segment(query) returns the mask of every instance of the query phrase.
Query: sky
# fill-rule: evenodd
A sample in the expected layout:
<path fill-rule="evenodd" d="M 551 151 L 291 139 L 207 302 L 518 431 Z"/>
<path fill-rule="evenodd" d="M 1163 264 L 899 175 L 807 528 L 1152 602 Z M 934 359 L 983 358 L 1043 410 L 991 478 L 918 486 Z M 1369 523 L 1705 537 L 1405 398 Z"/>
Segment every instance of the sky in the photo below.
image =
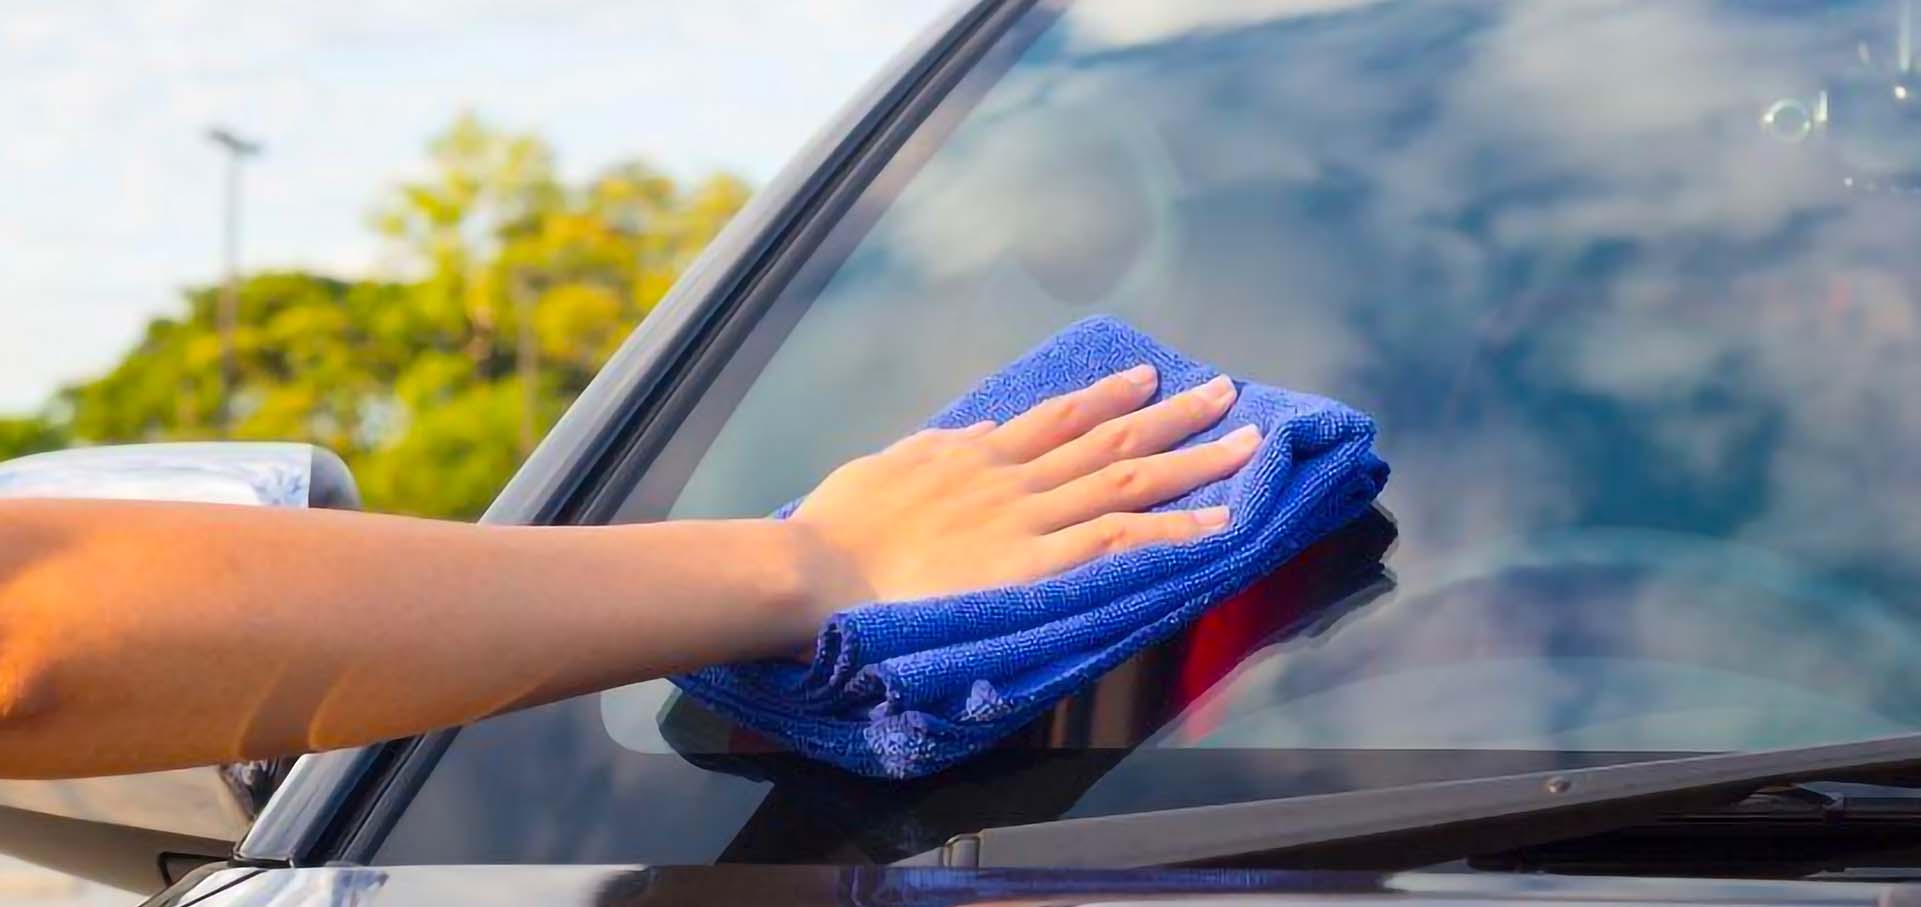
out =
<path fill-rule="evenodd" d="M 179 310 L 179 289 L 218 277 L 223 159 L 204 136 L 209 125 L 223 124 L 263 143 L 267 151 L 245 171 L 243 268 L 309 267 L 351 276 L 375 272 L 381 256 L 365 219 L 382 187 L 419 170 L 426 139 L 464 109 L 549 139 L 568 177 L 580 177 L 613 160 L 641 154 L 681 177 L 723 168 L 763 182 L 895 53 L 948 6 L 947 0 L 356 0 L 272 5 L 249 0 L 149 0 L 145 2 L 0 0 L 0 286 L 0 416 L 34 411 L 61 385 L 110 368 L 152 315 Z"/>

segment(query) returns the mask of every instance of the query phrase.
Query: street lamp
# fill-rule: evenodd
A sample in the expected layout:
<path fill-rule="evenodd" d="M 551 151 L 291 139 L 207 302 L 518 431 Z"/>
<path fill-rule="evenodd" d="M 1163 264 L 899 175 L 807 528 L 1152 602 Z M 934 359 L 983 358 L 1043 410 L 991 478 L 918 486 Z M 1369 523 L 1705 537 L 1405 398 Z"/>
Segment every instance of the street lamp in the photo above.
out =
<path fill-rule="evenodd" d="M 217 311 L 217 325 L 220 347 L 220 386 L 218 422 L 223 436 L 231 433 L 233 419 L 232 397 L 238 381 L 234 335 L 237 318 L 237 283 L 239 240 L 241 227 L 241 169 L 244 159 L 260 154 L 263 148 L 258 142 L 245 139 L 229 129 L 217 126 L 207 129 L 207 138 L 227 153 L 223 248 L 224 278 Z"/>

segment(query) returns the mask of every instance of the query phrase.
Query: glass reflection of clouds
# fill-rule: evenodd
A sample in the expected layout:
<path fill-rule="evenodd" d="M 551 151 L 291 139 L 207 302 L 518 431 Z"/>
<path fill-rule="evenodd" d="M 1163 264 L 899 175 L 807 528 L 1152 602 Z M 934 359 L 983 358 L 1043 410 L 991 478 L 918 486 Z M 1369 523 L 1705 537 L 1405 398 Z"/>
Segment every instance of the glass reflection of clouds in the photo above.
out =
<path fill-rule="evenodd" d="M 1904 657 L 1919 644 L 1914 592 L 1921 577 L 1921 369 L 1921 197 L 1851 188 L 1867 150 L 1921 145 L 1921 122 L 1860 110 L 1851 87 L 1870 80 L 1882 105 L 1895 104 L 1885 61 L 1902 57 L 1898 4 L 1556 0 L 1525 2 L 1086 2 L 1068 5 L 923 161 L 898 163 L 883 184 L 902 187 L 827 247 L 851 250 L 794 284 L 785 303 L 806 312 L 724 427 L 674 509 L 684 515 L 763 513 L 806 488 L 832 465 L 895 437 L 971 382 L 1071 319 L 1108 311 L 1244 376 L 1340 397 L 1376 413 L 1396 476 L 1383 502 L 1400 520 L 1396 593 L 1315 636 L 1269 649 L 1218 688 L 1209 731 L 1170 727 L 1162 745 L 1724 749 L 1806 743 L 1921 726 L 1921 684 Z M 1836 108 L 1809 142 L 1781 142 L 1756 121 L 1774 102 L 1831 91 Z"/>

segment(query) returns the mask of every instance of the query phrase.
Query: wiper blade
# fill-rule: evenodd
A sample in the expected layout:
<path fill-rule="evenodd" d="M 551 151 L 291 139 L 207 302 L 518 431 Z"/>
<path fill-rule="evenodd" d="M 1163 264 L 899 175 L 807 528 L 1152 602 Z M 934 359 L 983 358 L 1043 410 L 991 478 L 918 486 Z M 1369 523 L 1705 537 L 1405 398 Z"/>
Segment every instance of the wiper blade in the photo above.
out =
<path fill-rule="evenodd" d="M 1885 788 L 1868 788 L 1871 793 L 1836 793 L 1801 785 L 1783 785 L 1762 788 L 1739 802 L 1703 813 L 1686 813 L 1661 817 L 1657 825 L 1684 825 L 1694 823 L 1733 825 L 1753 823 L 1787 824 L 1794 823 L 1828 825 L 1843 823 L 1921 823 L 1921 796 L 1910 793 L 1900 796 L 1880 795 Z"/>
<path fill-rule="evenodd" d="M 1921 798 L 1913 788 L 1896 789 L 1885 786 L 1812 784 L 1767 787 L 1732 805 L 1703 812 L 1684 812 L 1572 839 L 1542 843 L 1516 850 L 1479 853 L 1469 856 L 1468 865 L 1477 870 L 1501 872 L 1692 877 L 1803 878 L 1843 871 L 1908 872 L 1921 864 Z"/>
<path fill-rule="evenodd" d="M 1738 802 L 1762 787 L 1809 780 L 1843 780 L 1921 766 L 1921 733 L 1865 741 L 1781 750 L 1687 757 L 1573 770 L 1534 773 L 999 827 L 957 836 L 942 847 L 901 861 L 901 865 L 972 867 L 1128 867 L 1197 864 L 1257 858 L 1264 865 L 1309 865 L 1319 868 L 1409 868 L 1482 852 L 1509 850 L 1642 823 L 1669 814 Z"/>

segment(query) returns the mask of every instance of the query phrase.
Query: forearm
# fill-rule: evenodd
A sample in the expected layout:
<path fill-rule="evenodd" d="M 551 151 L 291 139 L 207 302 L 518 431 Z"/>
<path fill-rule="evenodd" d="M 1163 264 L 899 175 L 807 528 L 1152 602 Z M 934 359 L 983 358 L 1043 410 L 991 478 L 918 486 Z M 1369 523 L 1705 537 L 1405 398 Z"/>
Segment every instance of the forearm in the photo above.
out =
<path fill-rule="evenodd" d="M 787 521 L 696 522 L 591 528 L 486 527 L 344 513 L 112 502 L 0 501 L 0 778 L 128 772 L 353 745 L 460 723 L 512 708 L 709 664 L 797 652 L 832 610 L 866 601 L 899 601 L 1029 582 L 1122 550 L 1191 540 L 1228 526 L 1226 508 L 1152 511 L 1151 507 L 1240 470 L 1261 442 L 1251 425 L 1179 451 L 1178 442 L 1216 423 L 1232 405 L 1236 388 L 1223 377 L 1147 405 L 1157 386 L 1154 370 L 1142 364 L 999 423 L 925 431 L 834 470 Z"/>
<path fill-rule="evenodd" d="M 820 610 L 809 592 L 807 548 L 789 527 L 765 521 L 697 522 L 618 527 L 542 528 L 491 527 L 356 514 L 101 502 L 13 502 L 0 515 L 0 776 L 85 775 L 224 761 L 363 743 L 469 721 L 498 711 L 719 662 L 791 652 L 810 636 Z"/>

